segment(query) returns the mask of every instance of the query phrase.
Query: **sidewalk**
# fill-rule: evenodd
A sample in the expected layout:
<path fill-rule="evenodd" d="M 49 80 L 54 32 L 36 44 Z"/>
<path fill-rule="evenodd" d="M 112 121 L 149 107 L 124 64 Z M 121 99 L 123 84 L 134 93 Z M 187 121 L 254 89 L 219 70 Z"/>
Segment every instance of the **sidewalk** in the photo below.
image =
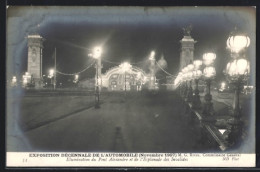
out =
<path fill-rule="evenodd" d="M 216 121 L 215 125 L 221 127 L 219 128 L 226 126 L 227 124 L 227 120 L 231 118 L 232 108 L 232 99 L 229 98 L 231 97 L 225 99 L 221 99 L 217 94 L 218 93 L 212 92 L 212 100 L 213 108 L 215 113 L 213 117 Z M 204 98 L 204 94 L 201 94 L 201 98 L 200 96 L 202 106 L 202 108 L 205 101 Z"/>

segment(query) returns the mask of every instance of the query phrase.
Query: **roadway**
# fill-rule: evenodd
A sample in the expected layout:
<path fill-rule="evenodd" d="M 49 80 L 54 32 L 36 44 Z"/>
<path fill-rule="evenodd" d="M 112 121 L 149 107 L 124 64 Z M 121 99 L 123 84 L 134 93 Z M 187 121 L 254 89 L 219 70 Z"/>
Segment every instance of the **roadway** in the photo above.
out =
<path fill-rule="evenodd" d="M 19 124 L 24 138 L 31 151 L 64 151 L 127 152 L 198 152 L 209 151 L 211 148 L 201 140 L 201 134 L 199 124 L 191 121 L 190 115 L 186 110 L 186 106 L 178 95 L 174 92 L 164 92 L 156 94 L 142 92 L 134 93 L 129 92 L 125 98 L 124 93 L 110 94 L 101 96 L 101 109 L 96 109 L 93 107 L 94 97 L 88 96 L 73 96 L 39 97 L 35 96 L 25 97 L 21 99 L 21 106 Z M 20 145 L 19 151 L 26 150 Z"/>

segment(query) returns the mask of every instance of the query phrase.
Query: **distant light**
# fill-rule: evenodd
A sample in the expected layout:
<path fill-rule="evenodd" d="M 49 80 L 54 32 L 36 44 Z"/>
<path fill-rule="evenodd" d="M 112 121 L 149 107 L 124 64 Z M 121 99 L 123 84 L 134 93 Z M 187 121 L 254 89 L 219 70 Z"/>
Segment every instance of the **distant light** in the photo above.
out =
<path fill-rule="evenodd" d="M 120 66 L 123 72 L 129 71 L 132 66 L 127 62 L 123 62 L 125 63 L 120 64 Z"/>
<path fill-rule="evenodd" d="M 54 74 L 54 69 L 50 69 L 49 71 L 49 75 L 53 76 Z"/>
<path fill-rule="evenodd" d="M 144 80 L 145 83 L 147 81 L 147 77 L 145 75 L 143 80 Z"/>
<path fill-rule="evenodd" d="M 187 66 L 189 71 L 192 71 L 194 69 L 194 65 L 192 64 L 190 64 Z"/>
<path fill-rule="evenodd" d="M 12 81 L 13 85 L 14 84 L 18 81 L 17 80 L 16 76 L 13 76 Z"/>
<path fill-rule="evenodd" d="M 152 51 L 150 56 L 149 59 L 150 60 L 155 60 L 155 56 L 154 58 L 155 54 L 155 51 Z"/>
<path fill-rule="evenodd" d="M 141 77 L 141 72 L 138 72 L 137 75 L 137 79 L 140 79 Z"/>
<path fill-rule="evenodd" d="M 202 64 L 202 61 L 200 60 L 196 60 L 193 62 L 194 66 L 194 67 L 196 70 L 199 69 Z"/>
<path fill-rule="evenodd" d="M 216 71 L 214 67 L 210 66 L 211 67 L 206 67 L 203 71 L 203 73 L 206 78 L 210 78 L 215 76 L 216 75 Z"/>
<path fill-rule="evenodd" d="M 94 48 L 94 51 L 93 58 L 97 59 L 101 57 L 102 49 L 101 48 L 97 46 L 97 47 Z"/>
<path fill-rule="evenodd" d="M 23 81 L 24 84 L 27 84 L 28 80 L 27 82 L 27 78 L 24 78 Z"/>
<path fill-rule="evenodd" d="M 155 51 L 152 51 L 151 54 L 151 56 L 154 56 L 155 55 Z"/>
<path fill-rule="evenodd" d="M 207 53 L 206 52 L 203 56 L 203 60 L 205 61 L 203 61 L 206 66 L 208 66 L 212 64 L 216 58 L 216 54 L 211 52 Z"/>
<path fill-rule="evenodd" d="M 221 83 L 221 87 L 223 90 L 226 86 L 226 83 L 224 82 Z"/>

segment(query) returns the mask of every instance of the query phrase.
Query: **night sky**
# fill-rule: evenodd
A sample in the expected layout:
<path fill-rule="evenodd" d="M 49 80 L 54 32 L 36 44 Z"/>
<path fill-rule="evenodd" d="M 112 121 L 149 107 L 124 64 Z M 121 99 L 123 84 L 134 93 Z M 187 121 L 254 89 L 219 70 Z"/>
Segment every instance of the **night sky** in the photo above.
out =
<path fill-rule="evenodd" d="M 212 51 L 216 53 L 217 57 L 215 63 L 217 74 L 216 80 L 224 80 L 223 70 L 230 59 L 229 53 L 226 48 L 226 41 L 231 31 L 236 27 L 241 31 L 247 33 L 251 40 L 250 48 L 248 50 L 247 55 L 252 64 L 252 71 L 254 74 L 255 50 L 255 8 L 251 7 L 167 7 L 163 8 L 155 7 L 49 7 L 9 7 L 7 17 L 7 73 L 9 78 L 14 75 L 21 77 L 26 70 L 27 64 L 27 41 L 25 38 L 28 34 L 36 32 L 46 39 L 44 43 L 43 56 L 43 74 L 47 74 L 49 69 L 53 67 L 54 61 L 52 58 L 55 46 L 57 49 L 57 70 L 66 73 L 74 73 L 80 71 L 92 63 L 93 59 L 88 56 L 94 46 L 99 45 L 103 48 L 102 59 L 104 59 L 102 73 L 117 64 L 105 62 L 108 61 L 116 63 L 120 63 L 126 61 L 134 63 L 148 72 L 148 63 L 139 63 L 147 58 L 153 49 L 156 53 L 156 60 L 159 60 L 163 55 L 168 64 L 165 70 L 174 75 L 178 74 L 179 66 L 180 50 L 181 46 L 179 41 L 183 38 L 183 32 L 182 28 L 191 24 L 193 28 L 191 35 L 197 42 L 195 45 L 195 59 L 201 59 L 203 54 L 208 51 Z M 93 78 L 95 71 L 93 67 L 79 75 L 80 79 Z M 158 71 L 157 78 L 162 78 L 166 76 L 162 71 Z"/>

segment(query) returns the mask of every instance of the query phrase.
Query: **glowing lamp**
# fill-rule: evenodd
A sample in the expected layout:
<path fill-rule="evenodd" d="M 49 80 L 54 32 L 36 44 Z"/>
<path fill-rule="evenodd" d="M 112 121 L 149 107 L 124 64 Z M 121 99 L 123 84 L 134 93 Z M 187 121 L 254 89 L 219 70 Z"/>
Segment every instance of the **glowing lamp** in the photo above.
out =
<path fill-rule="evenodd" d="M 49 71 L 49 75 L 52 76 L 54 75 L 54 69 L 50 69 Z"/>
<path fill-rule="evenodd" d="M 202 64 L 202 61 L 200 60 L 196 60 L 192 63 L 194 64 L 194 69 L 197 70 L 199 69 Z"/>
<path fill-rule="evenodd" d="M 17 81 L 17 80 L 16 76 L 13 76 L 12 81 L 12 83 L 16 83 Z"/>
<path fill-rule="evenodd" d="M 129 70 L 130 70 L 131 66 L 128 62 L 125 62 L 120 65 L 120 66 L 123 72 L 125 72 Z"/>
<path fill-rule="evenodd" d="M 182 71 L 183 73 L 187 73 L 189 71 L 188 67 L 184 67 Z"/>
<path fill-rule="evenodd" d="M 249 62 L 247 60 L 243 59 L 238 59 L 240 60 L 235 60 L 231 62 L 228 63 L 226 69 L 227 74 L 231 76 L 242 75 L 249 74 L 250 69 Z"/>
<path fill-rule="evenodd" d="M 152 51 L 150 56 L 149 59 L 150 60 L 155 60 L 155 56 L 154 58 L 155 54 L 155 51 Z"/>
<path fill-rule="evenodd" d="M 28 80 L 27 82 L 27 78 L 23 78 L 23 83 L 26 84 L 27 84 Z"/>
<path fill-rule="evenodd" d="M 210 53 L 212 52 L 208 53 L 205 53 L 203 56 L 203 61 L 206 66 L 208 66 L 212 64 L 216 58 L 216 54 L 214 53 Z"/>
<path fill-rule="evenodd" d="M 230 51 L 233 52 L 237 53 L 244 49 L 245 48 L 247 48 L 250 44 L 250 38 L 248 36 L 242 35 L 238 35 L 234 36 L 230 36 L 227 40 L 227 47 L 232 50 Z"/>
<path fill-rule="evenodd" d="M 191 71 L 187 73 L 187 80 L 191 80 L 193 76 L 193 72 Z"/>
<path fill-rule="evenodd" d="M 145 75 L 143 79 L 144 81 L 145 83 L 147 81 L 147 77 Z"/>
<path fill-rule="evenodd" d="M 203 71 L 204 76 L 207 78 L 211 78 L 215 76 L 216 75 L 216 71 L 214 67 L 210 66 L 211 67 L 206 67 Z"/>
<path fill-rule="evenodd" d="M 95 47 L 94 49 L 94 53 L 93 56 L 92 54 L 93 58 L 97 59 L 100 58 L 102 51 L 100 47 Z"/>
<path fill-rule="evenodd" d="M 187 67 L 189 71 L 192 71 L 194 69 L 194 65 L 193 64 L 189 64 Z"/>
<path fill-rule="evenodd" d="M 221 89 L 225 89 L 226 85 L 225 81 L 224 83 L 223 81 L 221 84 Z"/>
<path fill-rule="evenodd" d="M 141 72 L 138 72 L 137 75 L 137 79 L 140 79 L 141 77 Z"/>

